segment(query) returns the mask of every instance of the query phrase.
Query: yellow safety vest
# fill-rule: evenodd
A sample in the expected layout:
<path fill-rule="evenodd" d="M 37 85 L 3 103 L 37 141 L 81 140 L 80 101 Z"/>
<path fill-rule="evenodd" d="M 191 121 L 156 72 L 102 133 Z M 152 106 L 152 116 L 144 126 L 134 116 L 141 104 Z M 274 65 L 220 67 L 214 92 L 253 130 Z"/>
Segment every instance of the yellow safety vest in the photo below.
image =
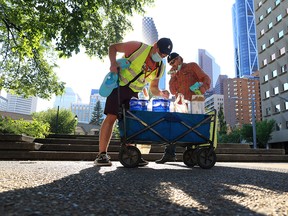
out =
<path fill-rule="evenodd" d="M 130 63 L 130 64 L 129 68 L 121 70 L 120 74 L 119 75 L 119 82 L 120 86 L 124 86 L 128 84 L 135 77 L 140 73 L 143 71 L 143 74 L 139 76 L 136 80 L 131 83 L 130 83 L 129 87 L 135 92 L 140 92 L 146 84 L 151 82 L 151 81 L 157 77 L 159 77 L 159 78 L 163 75 L 164 69 L 163 62 L 160 63 L 159 69 L 160 73 L 158 73 L 158 68 L 153 71 L 146 71 L 150 75 L 145 78 L 145 70 L 144 72 L 145 66 L 145 61 L 152 47 L 152 46 L 147 45 L 142 43 L 141 47 L 134 52 L 128 59 Z"/>

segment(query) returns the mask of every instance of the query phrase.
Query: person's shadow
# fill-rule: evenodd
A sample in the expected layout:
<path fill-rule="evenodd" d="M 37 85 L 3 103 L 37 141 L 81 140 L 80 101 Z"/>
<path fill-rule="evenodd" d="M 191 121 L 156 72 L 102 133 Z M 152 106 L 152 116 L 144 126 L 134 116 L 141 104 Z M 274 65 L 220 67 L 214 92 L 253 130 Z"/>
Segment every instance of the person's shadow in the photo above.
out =
<path fill-rule="evenodd" d="M 205 170 L 198 167 L 190 168 L 183 166 L 162 166 L 154 165 L 141 168 L 124 168 L 119 162 L 110 167 L 96 167 L 87 161 L 87 168 L 82 170 L 78 173 L 60 179 L 48 184 L 35 187 L 15 190 L 1 193 L 0 198 L 1 206 L 0 215 L 7 215 L 82 215 L 155 215 L 251 215 L 271 215 L 278 209 L 269 209 L 274 196 L 287 194 L 288 190 L 287 180 L 288 174 L 283 172 L 275 172 L 256 169 L 234 168 L 215 165 L 212 169 Z M 256 211 L 246 207 L 249 202 L 254 202 L 258 209 L 262 206 L 263 210 Z M 281 203 L 273 206 L 281 209 Z M 265 201 L 272 199 L 267 204 Z"/>

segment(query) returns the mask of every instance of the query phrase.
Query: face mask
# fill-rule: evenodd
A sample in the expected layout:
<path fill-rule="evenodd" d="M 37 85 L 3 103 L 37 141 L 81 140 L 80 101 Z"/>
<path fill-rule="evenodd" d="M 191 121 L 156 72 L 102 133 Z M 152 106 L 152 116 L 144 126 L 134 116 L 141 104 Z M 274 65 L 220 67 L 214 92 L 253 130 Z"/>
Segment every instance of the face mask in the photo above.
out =
<path fill-rule="evenodd" d="M 154 53 L 152 56 L 152 60 L 155 62 L 159 62 L 163 59 L 162 58 L 159 54 L 158 52 Z"/>
<path fill-rule="evenodd" d="M 177 66 L 177 69 L 178 71 L 181 70 L 182 64 L 181 64 Z"/>

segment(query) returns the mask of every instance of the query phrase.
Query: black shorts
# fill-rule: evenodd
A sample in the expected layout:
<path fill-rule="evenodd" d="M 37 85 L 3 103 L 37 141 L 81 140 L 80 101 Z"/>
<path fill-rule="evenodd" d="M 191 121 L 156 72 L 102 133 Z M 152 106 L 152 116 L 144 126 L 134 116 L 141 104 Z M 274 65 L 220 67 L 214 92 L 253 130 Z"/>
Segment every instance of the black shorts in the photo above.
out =
<path fill-rule="evenodd" d="M 122 107 L 122 104 L 125 104 L 125 109 L 129 109 L 129 103 L 131 98 L 134 97 L 138 98 L 138 92 L 134 92 L 127 86 L 120 86 L 120 88 L 118 91 L 118 87 L 114 89 L 111 93 L 107 98 L 106 101 L 104 112 L 105 115 L 109 114 L 118 115 L 119 111 L 119 108 Z M 118 92 L 120 89 L 120 103 L 118 100 Z"/>

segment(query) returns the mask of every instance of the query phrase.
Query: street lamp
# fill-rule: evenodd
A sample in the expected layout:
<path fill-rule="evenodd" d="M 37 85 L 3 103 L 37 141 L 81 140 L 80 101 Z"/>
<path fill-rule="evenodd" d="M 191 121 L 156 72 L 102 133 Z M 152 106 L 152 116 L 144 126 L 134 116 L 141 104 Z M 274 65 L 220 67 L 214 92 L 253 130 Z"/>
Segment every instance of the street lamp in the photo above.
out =
<path fill-rule="evenodd" d="M 79 116 L 75 115 L 74 119 L 76 123 L 77 123 L 78 119 L 78 117 Z M 76 125 L 74 129 L 74 135 L 76 135 L 76 130 L 77 124 Z"/>
<path fill-rule="evenodd" d="M 256 132 L 256 125 L 255 112 L 254 108 L 255 110 L 255 102 L 254 97 L 251 97 L 252 113 L 251 112 L 252 118 L 252 124 L 253 140 L 253 148 L 256 149 L 257 147 Z M 241 100 L 245 101 L 244 100 L 246 99 L 241 99 L 237 97 L 230 97 L 230 99 Z"/>

